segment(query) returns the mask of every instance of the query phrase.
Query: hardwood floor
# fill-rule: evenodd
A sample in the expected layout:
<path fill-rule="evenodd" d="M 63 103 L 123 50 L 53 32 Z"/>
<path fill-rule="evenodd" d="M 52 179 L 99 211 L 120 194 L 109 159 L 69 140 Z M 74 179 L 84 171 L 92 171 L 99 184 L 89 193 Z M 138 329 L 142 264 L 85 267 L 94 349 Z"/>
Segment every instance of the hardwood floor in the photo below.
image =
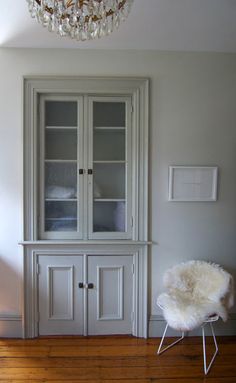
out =
<path fill-rule="evenodd" d="M 219 354 L 208 376 L 204 377 L 202 366 L 202 351 L 201 338 L 190 338 L 184 339 L 183 343 L 178 345 L 157 357 L 156 352 L 159 339 L 153 338 L 148 340 L 129 337 L 93 337 L 89 338 L 73 337 L 57 338 L 42 338 L 31 340 L 0 339 L 0 382 L 15 382 L 19 383 L 36 382 L 59 382 L 96 383 L 100 382 L 111 383 L 130 383 L 134 382 L 141 383 L 198 383 L 202 382 L 217 383 L 236 383 L 236 337 L 218 337 L 219 349 Z M 208 349 L 212 352 L 214 346 L 210 345 Z"/>

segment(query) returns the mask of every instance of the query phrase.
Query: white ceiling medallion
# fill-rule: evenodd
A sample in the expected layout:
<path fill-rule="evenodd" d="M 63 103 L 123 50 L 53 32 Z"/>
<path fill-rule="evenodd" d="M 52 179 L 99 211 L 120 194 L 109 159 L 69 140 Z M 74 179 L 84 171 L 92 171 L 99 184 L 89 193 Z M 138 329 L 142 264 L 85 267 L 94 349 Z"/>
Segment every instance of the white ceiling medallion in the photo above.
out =
<path fill-rule="evenodd" d="M 74 39 L 81 41 L 89 40 L 108 35 L 115 29 L 119 27 L 121 21 L 124 21 L 128 16 L 133 0 L 27 0 L 31 17 L 38 19 L 36 20 L 50 31 L 55 31 L 61 36 L 68 36 Z"/>

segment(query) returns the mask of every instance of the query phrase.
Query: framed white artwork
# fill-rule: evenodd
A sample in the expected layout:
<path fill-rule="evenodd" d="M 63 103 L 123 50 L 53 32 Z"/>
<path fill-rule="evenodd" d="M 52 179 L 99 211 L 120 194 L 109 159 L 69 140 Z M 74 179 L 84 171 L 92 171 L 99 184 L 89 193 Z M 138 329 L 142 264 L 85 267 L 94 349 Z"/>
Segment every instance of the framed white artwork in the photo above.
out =
<path fill-rule="evenodd" d="M 169 190 L 168 201 L 179 201 L 183 202 L 192 201 L 217 201 L 217 187 L 218 167 L 214 166 L 169 166 Z"/>

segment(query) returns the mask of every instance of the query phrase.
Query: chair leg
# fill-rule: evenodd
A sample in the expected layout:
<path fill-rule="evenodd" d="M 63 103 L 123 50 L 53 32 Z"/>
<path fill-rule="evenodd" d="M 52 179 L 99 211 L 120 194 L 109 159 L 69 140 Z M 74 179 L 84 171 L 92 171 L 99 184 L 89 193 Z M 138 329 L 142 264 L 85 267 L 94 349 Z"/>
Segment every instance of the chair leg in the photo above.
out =
<path fill-rule="evenodd" d="M 182 332 L 182 334 L 181 338 L 178 339 L 163 349 L 161 350 L 162 345 L 168 328 L 168 324 L 166 324 L 166 327 L 165 327 L 163 335 L 158 349 L 157 354 L 159 355 L 176 344 L 181 341 L 184 337 L 184 332 Z"/>
<path fill-rule="evenodd" d="M 208 366 L 207 365 L 206 354 L 206 350 L 205 333 L 204 329 L 205 323 L 202 327 L 202 333 L 203 349 L 203 353 L 204 367 L 204 371 L 205 375 L 207 375 L 213 363 L 218 352 L 218 347 L 214 331 L 212 323 L 210 321 L 210 325 L 212 334 L 214 340 L 215 348 L 215 352 Z"/>

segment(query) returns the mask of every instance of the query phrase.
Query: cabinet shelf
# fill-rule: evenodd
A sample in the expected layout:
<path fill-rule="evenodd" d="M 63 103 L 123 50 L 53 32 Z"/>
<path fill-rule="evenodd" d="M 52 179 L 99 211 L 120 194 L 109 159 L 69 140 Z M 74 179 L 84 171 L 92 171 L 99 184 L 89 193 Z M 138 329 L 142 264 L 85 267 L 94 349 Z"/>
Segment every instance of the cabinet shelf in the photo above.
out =
<path fill-rule="evenodd" d="M 110 130 L 108 131 L 115 130 L 113 131 L 118 130 L 124 130 L 127 128 L 125 127 L 100 127 L 94 126 L 94 130 L 99 131 Z"/>
<path fill-rule="evenodd" d="M 45 163 L 77 163 L 77 160 L 73 160 L 59 159 L 45 159 L 45 161 L 44 159 Z"/>
<path fill-rule="evenodd" d="M 122 163 L 120 164 L 125 163 L 127 162 L 124 160 L 94 160 L 93 163 L 104 164 L 117 164 Z"/>
<path fill-rule="evenodd" d="M 67 129 L 77 130 L 77 126 L 45 126 L 45 129 L 50 130 L 69 130 Z"/>
<path fill-rule="evenodd" d="M 59 218 L 45 218 L 47 222 L 48 221 L 77 221 L 77 218 L 61 217 Z"/>
<path fill-rule="evenodd" d="M 49 202 L 54 201 L 52 202 L 57 202 L 72 201 L 77 201 L 77 198 L 45 198 L 45 201 Z"/>
<path fill-rule="evenodd" d="M 94 202 L 125 202 L 126 200 L 127 199 L 113 198 L 96 198 L 95 197 Z"/>

